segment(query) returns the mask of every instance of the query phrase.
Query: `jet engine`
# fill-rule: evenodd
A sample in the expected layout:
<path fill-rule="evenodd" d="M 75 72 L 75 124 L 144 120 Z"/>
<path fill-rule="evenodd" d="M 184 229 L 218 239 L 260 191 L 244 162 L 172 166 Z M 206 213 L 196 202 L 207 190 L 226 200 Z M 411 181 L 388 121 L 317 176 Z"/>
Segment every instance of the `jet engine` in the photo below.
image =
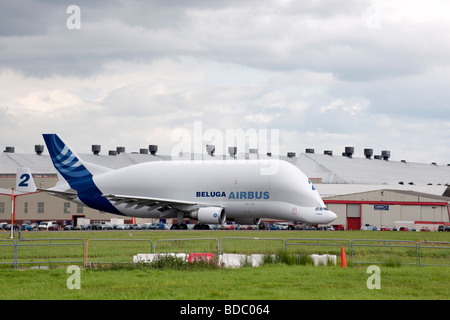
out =
<path fill-rule="evenodd" d="M 225 209 L 221 207 L 204 207 L 206 208 L 201 208 L 197 211 L 192 213 L 191 216 L 192 219 L 198 220 L 199 223 L 208 224 L 223 224 L 225 220 L 226 216 L 225 213 Z"/>
<path fill-rule="evenodd" d="M 235 218 L 234 220 L 236 224 L 247 225 L 256 225 L 260 224 L 261 220 L 260 218 Z"/>

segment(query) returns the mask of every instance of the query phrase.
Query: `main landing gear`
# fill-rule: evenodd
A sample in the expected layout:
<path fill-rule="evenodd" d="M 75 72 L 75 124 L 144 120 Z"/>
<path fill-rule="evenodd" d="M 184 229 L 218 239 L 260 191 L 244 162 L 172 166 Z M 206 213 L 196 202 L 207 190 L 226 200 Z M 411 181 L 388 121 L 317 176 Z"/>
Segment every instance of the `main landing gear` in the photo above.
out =
<path fill-rule="evenodd" d="M 170 229 L 171 230 L 187 230 L 187 225 L 182 223 L 183 224 L 173 224 Z"/>

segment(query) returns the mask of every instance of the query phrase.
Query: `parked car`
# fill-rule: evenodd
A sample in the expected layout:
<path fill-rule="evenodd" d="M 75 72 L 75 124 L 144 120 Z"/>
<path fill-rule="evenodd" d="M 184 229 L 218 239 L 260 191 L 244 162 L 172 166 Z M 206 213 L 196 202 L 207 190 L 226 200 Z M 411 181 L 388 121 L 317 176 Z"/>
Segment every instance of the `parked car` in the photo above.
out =
<path fill-rule="evenodd" d="M 21 225 L 21 230 L 31 231 L 37 229 L 38 229 L 38 224 L 34 223 L 30 224 L 26 224 L 26 223 Z"/>
<path fill-rule="evenodd" d="M 33 230 L 37 230 L 39 226 L 37 223 L 34 223 L 30 224 L 26 224 L 24 228 L 22 224 L 22 230 L 32 231 Z"/>
<path fill-rule="evenodd" d="M 427 227 L 423 227 L 419 230 L 421 231 L 430 232 L 430 229 Z"/>
<path fill-rule="evenodd" d="M 105 229 L 105 225 L 101 224 L 97 224 L 99 223 L 95 224 L 91 224 L 91 230 L 101 230 Z"/>
<path fill-rule="evenodd" d="M 268 226 L 268 230 L 279 230 L 279 226 L 275 224 L 269 224 Z"/>
<path fill-rule="evenodd" d="M 373 226 L 369 224 L 365 224 L 367 225 L 361 227 L 360 230 L 367 230 L 376 231 L 379 229 L 375 226 Z"/>
<path fill-rule="evenodd" d="M 278 230 L 288 230 L 289 224 L 287 223 L 281 222 L 277 222 L 273 224 L 276 225 L 278 228 Z"/>
<path fill-rule="evenodd" d="M 146 230 L 147 228 L 148 227 L 144 224 L 133 224 L 131 227 L 131 229 L 136 230 Z"/>
<path fill-rule="evenodd" d="M 4 229 L 7 230 L 11 230 L 11 226 L 12 226 L 11 224 L 6 224 L 8 225 L 4 226 Z M 19 228 L 20 227 L 16 224 L 14 224 L 13 227 L 15 229 L 13 230 L 18 230 Z"/>
<path fill-rule="evenodd" d="M 333 225 L 331 226 L 335 229 L 333 230 L 337 230 L 341 231 L 345 230 L 345 229 L 344 225 L 340 224 L 338 225 Z"/>
<path fill-rule="evenodd" d="M 276 225 L 277 225 L 279 230 L 294 230 L 296 229 L 294 224 L 287 222 L 277 222 L 273 224 Z"/>
<path fill-rule="evenodd" d="M 235 227 L 237 230 L 236 226 L 238 225 L 232 224 L 228 224 L 224 226 L 224 230 L 235 230 Z"/>
<path fill-rule="evenodd" d="M 310 225 L 306 225 L 304 226 L 303 226 L 299 229 L 302 230 L 311 231 L 315 231 L 316 229 L 316 227 Z"/>
<path fill-rule="evenodd" d="M 49 221 L 45 222 L 41 222 L 38 227 L 40 231 L 41 230 L 48 230 L 48 229 L 51 225 L 56 224 L 56 221 Z"/>
<path fill-rule="evenodd" d="M 57 224 L 53 223 L 55 224 L 50 225 L 47 230 L 59 231 L 60 230 L 60 226 L 61 225 Z"/>
<path fill-rule="evenodd" d="M 316 229 L 318 230 L 327 231 L 334 231 L 334 230 L 333 226 L 320 226 Z"/>
<path fill-rule="evenodd" d="M 411 231 L 406 227 L 400 227 L 399 231 Z"/>

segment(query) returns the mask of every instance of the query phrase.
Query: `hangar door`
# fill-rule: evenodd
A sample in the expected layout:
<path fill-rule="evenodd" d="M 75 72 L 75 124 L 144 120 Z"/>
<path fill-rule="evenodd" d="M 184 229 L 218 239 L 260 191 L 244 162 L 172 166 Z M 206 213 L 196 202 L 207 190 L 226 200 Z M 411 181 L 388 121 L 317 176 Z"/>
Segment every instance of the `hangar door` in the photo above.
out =
<path fill-rule="evenodd" d="M 359 204 L 347 204 L 347 230 L 360 230 L 361 226 L 361 205 Z"/>

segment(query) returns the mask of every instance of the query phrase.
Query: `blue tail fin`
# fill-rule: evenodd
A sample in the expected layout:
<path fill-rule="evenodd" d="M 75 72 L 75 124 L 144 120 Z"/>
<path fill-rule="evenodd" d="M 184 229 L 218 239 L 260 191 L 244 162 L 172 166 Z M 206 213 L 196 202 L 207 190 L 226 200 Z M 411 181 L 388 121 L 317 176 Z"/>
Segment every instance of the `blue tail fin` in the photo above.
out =
<path fill-rule="evenodd" d="M 51 157 L 53 164 L 58 171 L 71 186 L 71 184 L 84 179 L 89 179 L 96 175 L 112 171 L 111 169 L 103 167 L 82 161 L 82 159 L 65 143 L 55 134 L 43 134 L 44 139 Z"/>
<path fill-rule="evenodd" d="M 84 162 L 65 143 L 55 134 L 43 134 L 44 139 L 51 157 L 54 166 L 63 178 L 67 181 L 71 188 L 77 191 L 78 198 L 85 204 L 92 208 L 116 214 L 121 214 L 106 198 L 102 197 L 102 193 L 94 182 L 93 177 L 96 175 L 112 171 L 111 169 Z"/>
<path fill-rule="evenodd" d="M 73 152 L 70 149 L 56 134 L 43 134 L 44 139 L 51 157 L 54 166 L 58 171 L 71 186 L 72 188 L 72 183 L 84 179 L 92 177 L 91 173 L 87 169 L 80 160 L 78 156 Z"/>

